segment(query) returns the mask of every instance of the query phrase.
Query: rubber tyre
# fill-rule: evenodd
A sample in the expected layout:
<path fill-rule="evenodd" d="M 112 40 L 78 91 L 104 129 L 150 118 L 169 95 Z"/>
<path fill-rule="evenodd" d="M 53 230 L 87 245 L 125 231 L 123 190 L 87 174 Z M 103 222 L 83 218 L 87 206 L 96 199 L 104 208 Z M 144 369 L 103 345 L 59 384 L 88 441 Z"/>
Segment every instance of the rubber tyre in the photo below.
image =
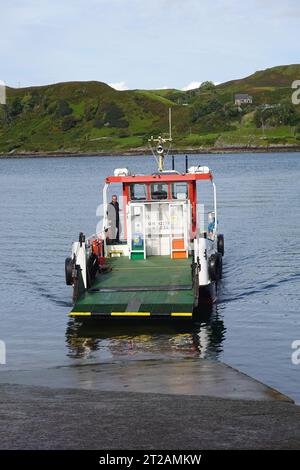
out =
<path fill-rule="evenodd" d="M 217 247 L 218 253 L 220 253 L 223 257 L 224 255 L 224 238 L 223 234 L 219 234 L 217 238 Z"/>
<path fill-rule="evenodd" d="M 73 272 L 73 263 L 71 258 L 69 256 L 65 261 L 65 275 L 66 285 L 72 285 L 73 283 L 72 270 Z"/>
<path fill-rule="evenodd" d="M 208 268 L 210 279 L 213 281 L 218 281 L 219 277 L 219 266 L 220 262 L 219 255 L 220 254 L 216 253 L 212 255 L 211 255 L 208 261 Z"/>
<path fill-rule="evenodd" d="M 222 256 L 219 252 L 219 264 L 218 275 L 218 279 L 222 279 L 223 275 L 223 261 Z"/>

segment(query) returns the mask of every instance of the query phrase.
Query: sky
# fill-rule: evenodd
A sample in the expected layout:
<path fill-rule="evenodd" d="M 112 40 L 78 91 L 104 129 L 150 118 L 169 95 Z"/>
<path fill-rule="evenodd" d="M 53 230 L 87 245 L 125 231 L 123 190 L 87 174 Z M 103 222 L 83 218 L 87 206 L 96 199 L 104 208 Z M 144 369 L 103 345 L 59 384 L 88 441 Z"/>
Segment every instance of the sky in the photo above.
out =
<path fill-rule="evenodd" d="M 118 89 L 146 89 L 169 88 L 188 89 L 197 87 L 203 81 L 210 80 L 217 83 L 250 75 L 255 71 L 278 65 L 300 63 L 300 0 L 96 0 L 0 0 L 0 79 L 10 86 L 20 87 L 78 80 L 95 80 L 108 83 Z"/>

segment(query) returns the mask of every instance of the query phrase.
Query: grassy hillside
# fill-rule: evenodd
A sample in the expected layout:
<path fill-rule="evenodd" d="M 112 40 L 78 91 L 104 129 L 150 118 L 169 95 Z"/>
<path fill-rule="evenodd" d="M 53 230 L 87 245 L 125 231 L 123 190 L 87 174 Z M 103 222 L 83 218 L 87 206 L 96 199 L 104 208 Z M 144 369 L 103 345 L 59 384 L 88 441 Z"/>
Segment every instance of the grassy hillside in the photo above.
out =
<path fill-rule="evenodd" d="M 300 65 L 290 65 L 277 67 L 257 72 L 249 77 L 224 83 L 217 86 L 207 82 L 197 89 L 185 92 L 176 89 L 117 91 L 102 82 L 76 82 L 62 83 L 46 86 L 15 89 L 7 88 L 7 104 L 0 106 L 0 153 L 56 151 L 84 152 L 117 151 L 145 147 L 150 136 L 168 132 L 168 108 L 173 107 L 173 134 L 178 148 L 202 148 L 214 146 L 227 146 L 300 144 L 300 109 L 291 104 L 291 84 L 293 80 L 300 79 Z M 237 107 L 234 103 L 234 93 L 250 93 L 253 97 L 253 104 Z"/>

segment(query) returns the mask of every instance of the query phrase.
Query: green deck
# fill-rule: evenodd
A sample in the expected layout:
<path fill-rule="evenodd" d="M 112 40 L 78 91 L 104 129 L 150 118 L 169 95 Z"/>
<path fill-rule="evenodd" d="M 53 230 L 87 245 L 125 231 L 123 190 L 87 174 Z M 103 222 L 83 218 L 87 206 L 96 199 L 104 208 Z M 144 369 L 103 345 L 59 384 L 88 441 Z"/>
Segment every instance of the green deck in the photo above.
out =
<path fill-rule="evenodd" d="M 189 313 L 193 312 L 194 292 L 192 288 L 191 259 L 179 259 L 173 260 L 166 256 L 155 256 L 142 260 L 131 260 L 126 257 L 110 258 L 107 262 L 113 268 L 107 273 L 98 275 L 91 289 L 78 299 L 71 314 L 88 312 L 111 315 L 111 313 L 149 312 L 153 315 L 169 315 L 173 313 Z"/>
<path fill-rule="evenodd" d="M 153 256 L 143 260 L 131 260 L 127 257 L 111 258 L 108 262 L 112 267 L 112 271 L 104 275 L 100 276 L 93 287 L 142 287 L 157 286 L 180 285 L 184 286 L 191 285 L 192 281 L 191 276 L 191 259 L 181 259 L 173 260 L 168 256 Z"/>

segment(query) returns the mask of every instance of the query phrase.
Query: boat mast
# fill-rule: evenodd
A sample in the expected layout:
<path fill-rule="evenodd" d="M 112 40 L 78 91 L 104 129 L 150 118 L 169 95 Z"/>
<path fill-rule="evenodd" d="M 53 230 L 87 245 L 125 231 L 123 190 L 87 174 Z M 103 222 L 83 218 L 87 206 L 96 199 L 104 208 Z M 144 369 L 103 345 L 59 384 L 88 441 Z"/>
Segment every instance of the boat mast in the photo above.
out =
<path fill-rule="evenodd" d="M 167 141 L 168 142 L 170 143 L 167 154 L 168 154 L 171 147 L 172 139 L 172 119 L 171 108 L 169 108 L 169 137 L 165 138 L 161 136 L 155 139 L 152 135 L 150 139 L 148 139 L 148 140 L 152 153 L 158 164 L 158 169 L 159 173 L 164 171 L 164 166 L 165 152 L 164 145 Z M 155 151 L 154 148 L 154 142 L 156 145 Z"/>

